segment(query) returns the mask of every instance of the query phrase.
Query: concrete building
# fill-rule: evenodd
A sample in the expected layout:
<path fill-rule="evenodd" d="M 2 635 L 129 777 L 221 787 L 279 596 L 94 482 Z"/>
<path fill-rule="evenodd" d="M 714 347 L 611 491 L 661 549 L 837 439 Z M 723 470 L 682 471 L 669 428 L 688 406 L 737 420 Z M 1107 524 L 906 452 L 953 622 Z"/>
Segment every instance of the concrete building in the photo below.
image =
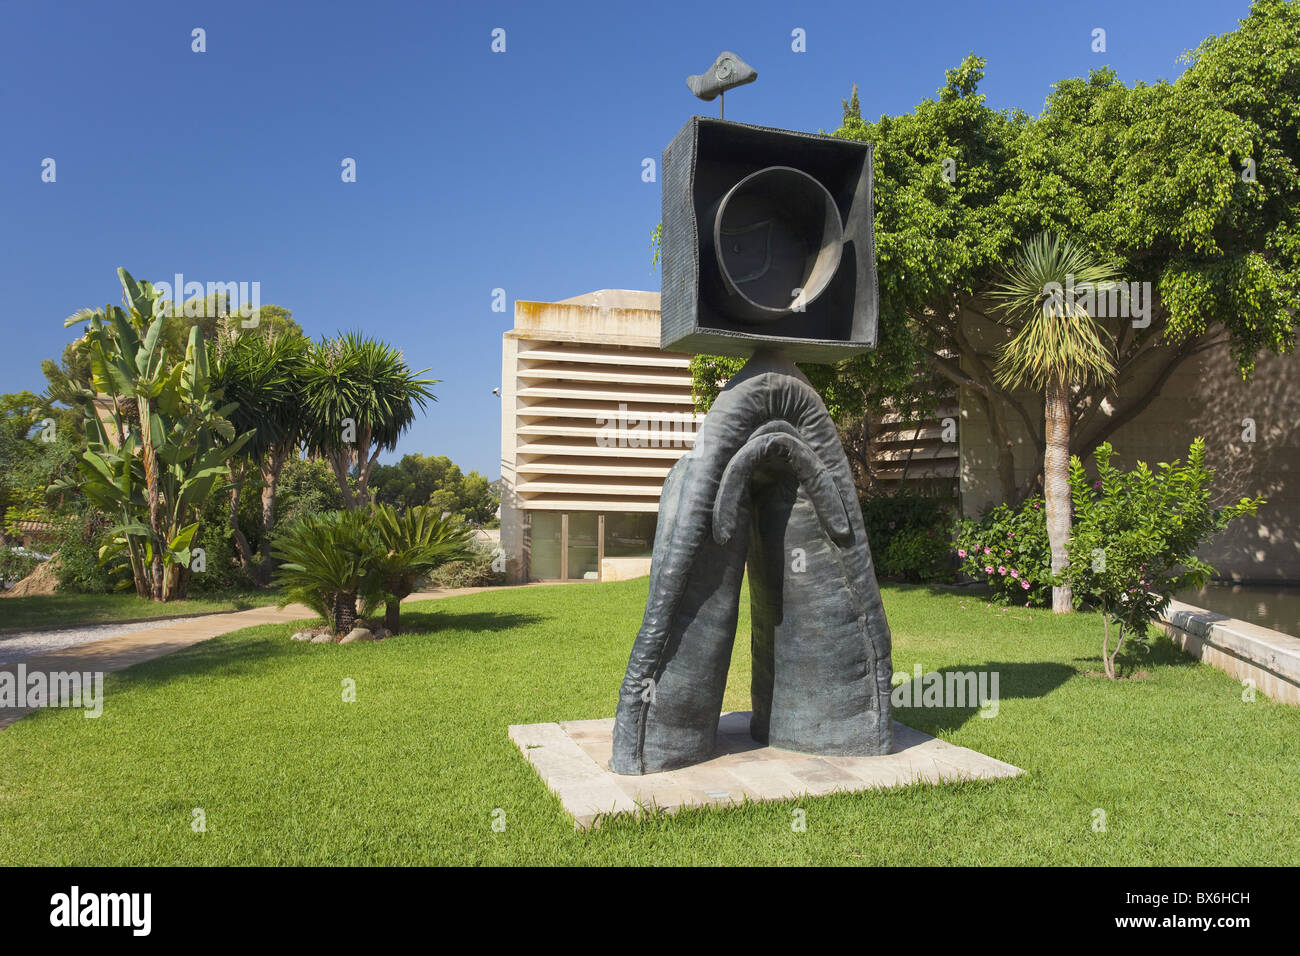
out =
<path fill-rule="evenodd" d="M 606 289 L 554 303 L 517 301 L 513 329 L 504 333 L 502 351 L 501 542 L 511 583 L 533 580 L 616 580 L 648 574 L 662 484 L 672 464 L 690 449 L 698 425 L 693 410 L 689 356 L 659 351 L 659 293 Z"/>
<path fill-rule="evenodd" d="M 510 580 L 616 580 L 648 573 L 661 487 L 671 465 L 691 447 L 699 422 L 693 413 L 689 356 L 659 351 L 659 293 L 607 289 L 555 303 L 516 302 L 514 328 L 503 335 L 501 540 Z M 1208 545 L 1202 554 L 1225 578 L 1251 582 L 1300 582 L 1300 356 L 1261 355 L 1253 382 L 1241 383 L 1226 347 L 1196 354 L 1168 377 L 1152 404 L 1111 436 L 1121 467 L 1184 458 L 1192 438 L 1203 436 L 1225 500 L 1258 494 L 1268 499 L 1257 520 L 1241 519 Z M 957 482 L 962 513 L 973 516 L 1001 499 L 994 439 L 980 398 L 965 387 L 925 422 L 904 414 L 885 421 L 869 453 L 883 492 L 905 485 L 939 492 Z M 1018 487 L 1042 466 L 1031 439 L 1017 415 L 1007 419 Z M 964 320 L 965 333 L 988 363 L 994 346 L 983 323 Z M 1039 415 L 1042 399 L 1025 393 L 1024 406 Z M 957 416 L 957 443 L 945 434 L 944 422 Z M 1146 389 L 1154 385 L 1154 369 L 1148 380 L 1131 386 Z"/>

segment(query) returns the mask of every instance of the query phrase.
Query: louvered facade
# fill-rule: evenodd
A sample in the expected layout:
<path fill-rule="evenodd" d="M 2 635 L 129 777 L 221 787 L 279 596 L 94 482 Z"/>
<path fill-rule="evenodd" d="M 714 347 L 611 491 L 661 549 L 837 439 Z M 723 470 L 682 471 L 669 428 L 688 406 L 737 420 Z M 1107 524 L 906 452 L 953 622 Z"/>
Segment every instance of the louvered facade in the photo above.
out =
<path fill-rule="evenodd" d="M 608 580 L 647 574 L 662 484 L 673 463 L 690 449 L 698 423 L 693 410 L 688 356 L 659 351 L 658 293 L 607 290 L 556 303 L 516 302 L 514 328 L 503 337 L 502 406 L 502 541 L 510 580 Z"/>

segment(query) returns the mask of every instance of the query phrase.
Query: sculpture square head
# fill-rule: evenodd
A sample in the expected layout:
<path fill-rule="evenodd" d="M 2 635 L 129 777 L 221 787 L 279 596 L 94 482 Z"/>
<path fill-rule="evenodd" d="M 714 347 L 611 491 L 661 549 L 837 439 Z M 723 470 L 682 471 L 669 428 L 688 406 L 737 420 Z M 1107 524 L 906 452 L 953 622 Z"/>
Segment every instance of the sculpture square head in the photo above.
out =
<path fill-rule="evenodd" d="M 661 347 L 672 351 L 746 356 L 759 349 L 780 349 L 794 361 L 830 362 L 875 345 L 878 307 L 873 231 L 871 148 L 870 144 L 693 116 L 663 153 L 663 198 Z"/>

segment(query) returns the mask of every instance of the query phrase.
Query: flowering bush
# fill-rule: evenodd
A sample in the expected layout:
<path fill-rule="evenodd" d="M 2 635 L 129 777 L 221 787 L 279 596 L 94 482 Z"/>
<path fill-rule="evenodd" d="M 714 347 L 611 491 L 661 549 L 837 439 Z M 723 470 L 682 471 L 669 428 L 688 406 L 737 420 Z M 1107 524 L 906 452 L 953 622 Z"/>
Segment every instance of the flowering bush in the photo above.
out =
<path fill-rule="evenodd" d="M 1263 498 L 1244 498 L 1221 509 L 1211 506 L 1213 469 L 1204 466 L 1205 441 L 1197 437 L 1190 448 L 1187 462 L 1160 463 L 1154 472 L 1140 460 L 1133 471 L 1125 473 L 1111 465 L 1113 450 L 1107 442 L 1095 451 L 1098 479 L 1090 482 L 1078 457 L 1071 458 L 1070 481 L 1075 518 L 1064 579 L 1073 587 L 1077 601 L 1083 595 L 1103 612 L 1103 660 L 1107 676 L 1115 679 L 1117 662 L 1126 640 L 1143 647 L 1150 624 L 1156 621 L 1176 591 L 1202 583 L 1215 570 L 1195 555 L 1199 547 L 1237 516 L 1255 513 Z"/>
<path fill-rule="evenodd" d="M 911 582 L 926 582 L 951 579 L 950 532 L 950 514 L 955 502 L 951 499 L 905 491 L 890 495 L 878 495 L 862 499 L 860 503 L 873 557 L 879 574 L 884 577 Z"/>
<path fill-rule="evenodd" d="M 955 546 L 962 573 L 989 585 L 996 599 L 1002 602 L 1026 605 L 1046 606 L 1050 603 L 1051 587 L 1050 552 L 1042 497 L 1038 496 L 1026 500 L 1018 509 L 1001 503 L 978 519 L 964 519 L 958 523 Z"/>

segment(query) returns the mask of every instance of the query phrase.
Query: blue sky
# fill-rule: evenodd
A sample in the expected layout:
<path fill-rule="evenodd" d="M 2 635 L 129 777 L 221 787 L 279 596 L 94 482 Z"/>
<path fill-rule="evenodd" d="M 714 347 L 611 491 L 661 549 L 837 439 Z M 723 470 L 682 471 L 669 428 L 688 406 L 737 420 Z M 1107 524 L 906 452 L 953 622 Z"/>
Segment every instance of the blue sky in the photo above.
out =
<path fill-rule="evenodd" d="M 312 337 L 355 328 L 397 344 L 417 368 L 431 368 L 439 399 L 403 439 L 397 453 L 447 454 L 464 467 L 499 476 L 500 344 L 516 299 L 554 300 L 601 288 L 659 288 L 649 265 L 648 233 L 659 218 L 659 184 L 642 182 L 642 158 L 655 157 L 692 112 L 716 116 L 716 104 L 696 101 L 683 82 L 730 48 L 758 70 L 758 81 L 728 96 L 727 118 L 799 130 L 834 130 L 842 99 L 858 83 L 864 116 L 907 112 L 941 85 L 944 72 L 972 51 L 989 60 L 983 89 L 991 105 L 1039 112 L 1053 82 L 1110 64 L 1127 83 L 1178 76 L 1180 54 L 1248 14 L 1247 0 L 1090 2 L 734 3 L 436 3 L 136 2 L 0 0 L 0 293 L 3 298 L 2 391 L 43 388 L 39 360 L 57 356 L 71 336 L 61 320 L 80 307 L 121 300 L 114 269 L 123 265 L 139 278 L 261 282 L 261 300 L 287 306 Z M 1106 30 L 1107 53 L 1091 52 L 1092 30 Z M 357 182 L 341 182 L 343 158 L 356 160 Z M 491 311 L 494 288 L 506 290 L 509 311 Z M 56 183 L 40 181 L 44 158 L 56 160 Z M 492 30 L 505 29 L 506 53 L 491 52 Z M 190 50 L 195 27 L 206 30 L 206 53 Z M 806 32 L 806 53 L 791 51 L 795 28 Z"/>

